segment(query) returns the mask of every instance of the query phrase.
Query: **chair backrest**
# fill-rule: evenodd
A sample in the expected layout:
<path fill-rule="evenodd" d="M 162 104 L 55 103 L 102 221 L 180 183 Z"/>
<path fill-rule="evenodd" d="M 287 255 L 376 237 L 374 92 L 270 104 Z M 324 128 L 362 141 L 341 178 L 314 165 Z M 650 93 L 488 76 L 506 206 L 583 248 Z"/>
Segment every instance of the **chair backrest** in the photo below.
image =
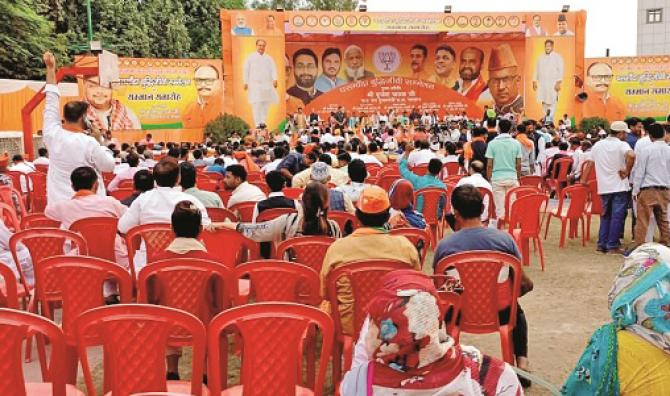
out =
<path fill-rule="evenodd" d="M 16 213 L 15 208 L 12 206 L 2 202 L 0 202 L 0 217 L 5 225 L 10 231 L 15 232 L 21 230 L 21 225 Z"/>
<path fill-rule="evenodd" d="M 590 170 L 586 178 L 587 182 L 589 181 L 596 180 L 597 178 L 596 173 L 596 169 L 593 160 L 586 160 L 580 164 L 580 176 L 583 176 L 585 172 L 587 166 L 589 166 Z"/>
<path fill-rule="evenodd" d="M 243 262 L 260 258 L 259 246 L 257 242 L 245 237 L 240 233 L 234 230 L 226 229 L 218 229 L 214 231 L 203 231 L 200 236 L 207 249 L 208 253 L 215 257 L 218 261 L 231 268 Z"/>
<path fill-rule="evenodd" d="M 145 224 L 136 226 L 130 229 L 125 236 L 128 253 L 129 267 L 134 280 L 136 276 L 134 261 L 135 252 L 140 248 L 142 242 L 144 242 L 146 250 L 146 262 L 148 263 L 152 261 L 156 254 L 164 251 L 174 239 L 175 235 L 170 224 L 166 223 L 154 223 L 150 224 Z"/>
<path fill-rule="evenodd" d="M 482 187 L 478 187 L 478 189 L 483 198 L 487 198 L 488 203 L 488 207 L 487 220 L 495 219 L 496 217 L 496 210 L 494 198 L 492 191 L 487 188 Z"/>
<path fill-rule="evenodd" d="M 120 188 L 129 188 L 133 189 L 134 187 L 134 183 L 133 179 L 124 179 L 119 182 L 117 187 Z"/>
<path fill-rule="evenodd" d="M 589 179 L 587 184 L 589 191 L 589 198 L 591 214 L 602 214 L 602 202 L 597 192 L 597 179 Z"/>
<path fill-rule="evenodd" d="M 534 194 L 541 193 L 538 189 L 533 186 L 519 186 L 511 189 L 506 193 L 505 198 L 505 219 L 508 219 L 510 214 L 510 208 L 512 203 L 517 199 L 524 196 Z"/>
<path fill-rule="evenodd" d="M 79 219 L 70 225 L 70 230 L 81 234 L 87 242 L 88 251 L 88 255 L 111 261 L 116 261 L 115 248 L 115 244 L 117 233 L 118 218 L 112 217 L 91 217 Z"/>
<path fill-rule="evenodd" d="M 238 213 L 240 221 L 245 222 L 251 222 L 253 217 L 253 212 L 257 202 L 241 202 L 234 205 L 229 208 L 233 213 Z"/>
<path fill-rule="evenodd" d="M 221 199 L 225 207 L 226 206 L 228 205 L 228 202 L 232 194 L 232 192 L 231 190 L 227 190 L 223 188 L 220 188 L 217 192 L 217 193 Z"/>
<path fill-rule="evenodd" d="M 219 181 L 215 179 L 211 179 L 202 175 L 198 175 L 198 177 L 196 183 L 196 187 L 201 190 L 212 192 L 216 192 L 217 189 L 219 184 Z"/>
<path fill-rule="evenodd" d="M 376 184 L 383 189 L 388 192 L 392 184 L 397 180 L 401 178 L 400 172 L 391 170 L 386 172 L 380 172 L 378 175 L 377 182 Z"/>
<path fill-rule="evenodd" d="M 23 244 L 29 251 L 34 271 L 37 272 L 42 261 L 49 257 L 64 255 L 75 251 L 80 255 L 86 255 L 88 251 L 85 239 L 79 234 L 71 231 L 51 228 L 33 228 L 18 232 L 11 236 L 9 240 L 9 246 L 23 285 L 28 288 L 29 285 L 21 267 L 18 255 L 18 245 Z M 53 277 L 48 276 L 39 286 L 45 290 L 57 290 Z M 70 251 L 65 251 L 68 247 L 65 242 L 69 242 L 69 247 Z"/>
<path fill-rule="evenodd" d="M 24 378 L 22 349 L 23 341 L 37 333 L 41 334 L 49 340 L 51 349 L 47 371 L 42 373 L 44 380 L 52 382 L 52 390 L 48 395 L 61 396 L 66 396 L 65 371 L 65 344 L 63 334 L 58 326 L 46 318 L 27 312 L 2 308 L 0 312 L 0 359 L 3 363 L 2 375 L 0 375 L 0 394 L 7 395 L 26 395 L 26 391 Z"/>
<path fill-rule="evenodd" d="M 420 260 L 423 266 L 428 250 L 429 245 L 431 240 L 429 232 L 425 229 L 421 229 L 408 227 L 400 228 L 392 229 L 390 232 L 391 235 L 401 235 L 407 238 L 417 249 L 419 253 Z"/>
<path fill-rule="evenodd" d="M 260 212 L 256 219 L 256 222 L 263 222 L 271 220 L 283 215 L 287 214 L 296 213 L 298 210 L 291 208 L 269 208 L 271 209 L 266 209 Z"/>
<path fill-rule="evenodd" d="M 41 264 L 36 269 L 36 296 L 42 303 L 47 317 L 53 317 L 50 313 L 50 306 L 47 302 L 56 301 L 62 302 L 62 328 L 68 343 L 74 343 L 74 321 L 82 313 L 89 309 L 105 305 L 105 300 L 103 294 L 103 284 L 106 280 L 113 279 L 119 287 L 119 295 L 121 303 L 131 303 L 133 288 L 133 283 L 130 273 L 125 269 L 114 262 L 88 256 L 54 256 L 43 260 Z M 41 286 L 48 283 L 54 286 L 52 290 Z"/>
<path fill-rule="evenodd" d="M 270 193 L 270 189 L 266 182 L 263 180 L 261 181 L 257 181 L 251 182 L 249 183 L 255 186 L 256 186 L 261 189 L 266 196 Z"/>
<path fill-rule="evenodd" d="M 588 201 L 589 190 L 587 186 L 581 185 L 572 185 L 561 190 L 557 212 L 555 213 L 561 214 L 564 206 L 568 203 L 566 202 L 569 198 L 569 206 L 565 215 L 569 219 L 578 219 L 585 214 L 587 201 Z"/>
<path fill-rule="evenodd" d="M 41 172 L 45 174 L 49 173 L 48 172 L 49 165 L 45 164 L 33 164 L 34 168 L 35 166 L 36 171 Z"/>
<path fill-rule="evenodd" d="M 428 164 L 422 164 L 412 167 L 411 170 L 412 172 L 419 176 L 423 176 L 427 174 L 428 172 Z"/>
<path fill-rule="evenodd" d="M 552 174 L 548 176 L 558 182 L 567 182 L 568 176 L 573 160 L 570 156 L 565 158 L 561 158 L 554 160 Z M 556 175 L 556 177 L 553 176 Z"/>
<path fill-rule="evenodd" d="M 381 166 L 375 163 L 366 163 L 365 166 L 368 175 L 373 177 L 377 175 L 382 168 Z"/>
<path fill-rule="evenodd" d="M 328 274 L 326 282 L 327 290 L 327 297 L 331 304 L 331 312 L 335 313 L 339 312 L 339 301 L 337 293 L 338 284 L 341 281 L 350 285 L 352 291 L 353 301 L 353 322 L 356 340 L 367 313 L 366 308 L 367 304 L 372 298 L 375 292 L 378 290 L 380 278 L 389 272 L 400 269 L 408 269 L 409 267 L 407 263 L 391 260 L 361 260 L 344 264 L 333 270 Z M 336 330 L 340 335 L 342 332 L 341 316 L 337 314 L 333 314 Z"/>
<path fill-rule="evenodd" d="M 282 191 L 284 194 L 286 198 L 293 199 L 299 199 L 302 194 L 305 190 L 303 188 L 293 187 L 284 187 Z"/>
<path fill-rule="evenodd" d="M 423 197 L 423 202 L 422 213 L 426 222 L 427 223 L 433 225 L 438 223 L 440 219 L 438 217 L 439 207 L 440 201 L 444 200 L 445 205 L 442 209 L 443 216 L 449 209 L 445 207 L 448 203 L 448 194 L 446 188 L 432 187 L 426 187 L 428 188 L 423 188 L 415 192 L 414 207 L 416 208 L 417 201 L 421 197 Z"/>
<path fill-rule="evenodd" d="M 539 236 L 542 215 L 541 210 L 542 206 L 548 203 L 548 195 L 541 193 L 535 193 L 523 196 L 515 200 L 511 205 L 508 226 L 508 231 L 511 235 L 515 229 L 520 229 L 522 235 L 535 236 Z"/>
<path fill-rule="evenodd" d="M 30 194 L 30 208 L 31 212 L 42 212 L 45 210 L 47 203 L 47 177 L 46 173 L 38 172 L 33 172 L 28 174 L 28 177 L 32 185 L 32 188 Z"/>
<path fill-rule="evenodd" d="M 22 219 L 27 213 L 25 204 L 24 197 L 20 191 L 8 185 L 0 185 L 0 201 L 14 207 L 19 218 Z"/>
<path fill-rule="evenodd" d="M 243 343 L 241 361 L 241 383 L 244 387 L 244 396 L 291 395 L 296 394 L 296 386 L 300 384 L 300 364 L 302 360 L 305 334 L 311 326 L 317 326 L 320 331 L 322 339 L 318 370 L 313 395 L 322 396 L 328 362 L 331 356 L 334 333 L 333 322 L 329 315 L 317 308 L 292 303 L 266 302 L 233 308 L 218 315 L 212 320 L 208 328 L 208 385 L 211 394 L 220 394 L 228 373 L 221 373 L 220 355 L 227 352 L 227 345 L 222 345 L 221 341 L 227 342 L 227 338 L 221 336 L 234 329 L 240 333 Z"/>
<path fill-rule="evenodd" d="M 109 195 L 115 198 L 120 201 L 121 201 L 129 197 L 135 192 L 133 187 L 129 187 L 131 188 L 117 188 L 116 190 L 108 192 Z"/>
<path fill-rule="evenodd" d="M 461 296 L 461 314 L 460 329 L 466 332 L 479 333 L 499 331 L 499 289 L 498 278 L 502 268 L 508 266 L 512 271 L 511 279 L 512 284 L 511 288 L 510 325 L 514 326 L 517 308 L 517 300 L 520 291 L 521 271 L 520 261 L 514 256 L 500 252 L 486 251 L 470 251 L 447 256 L 439 261 L 435 270 L 435 274 L 444 274 L 448 268 L 456 268 L 464 290 Z"/>
<path fill-rule="evenodd" d="M 236 279 L 248 278 L 250 282 L 250 296 L 254 297 L 255 302 L 281 301 L 288 302 L 305 303 L 311 305 L 317 305 L 321 302 L 320 293 L 320 282 L 319 273 L 306 265 L 279 260 L 257 260 L 238 265 L 234 270 Z"/>
<path fill-rule="evenodd" d="M 205 170 L 202 174 L 217 182 L 217 183 L 223 180 L 224 178 L 222 174 L 218 172 L 206 171 Z"/>
<path fill-rule="evenodd" d="M 207 208 L 207 213 L 210 218 L 212 222 L 224 222 L 225 220 L 229 220 L 233 222 L 237 222 L 238 218 L 236 214 L 228 209 L 222 208 Z"/>
<path fill-rule="evenodd" d="M 544 182 L 542 176 L 536 175 L 526 175 L 528 176 L 523 176 L 519 179 L 520 185 L 521 186 L 525 186 L 534 187 L 538 189 L 539 190 L 541 190 Z"/>
<path fill-rule="evenodd" d="M 344 234 L 348 223 L 350 224 L 352 231 L 360 227 L 360 223 L 355 215 L 348 212 L 340 211 L 328 211 L 328 219 L 335 221 L 338 225 L 342 234 Z"/>
<path fill-rule="evenodd" d="M 13 188 L 17 190 L 18 191 L 22 191 L 22 184 L 26 184 L 27 186 L 27 179 L 28 179 L 27 175 L 21 172 L 17 171 L 12 171 L 8 170 L 4 172 L 11 178 Z"/>
<path fill-rule="evenodd" d="M 443 169 L 446 170 L 447 176 L 455 176 L 459 175 L 460 171 L 461 168 L 459 163 L 457 162 L 448 162 L 443 165 Z"/>
<path fill-rule="evenodd" d="M 22 217 L 21 222 L 21 229 L 42 228 L 60 228 L 60 222 L 56 220 L 51 219 L 47 217 L 42 213 L 32 213 L 26 215 Z"/>
<path fill-rule="evenodd" d="M 443 180 L 445 184 L 456 184 L 466 175 L 450 175 L 446 177 Z"/>
<path fill-rule="evenodd" d="M 103 182 L 105 186 L 105 187 L 114 179 L 115 175 L 113 172 L 102 172 Z"/>
<path fill-rule="evenodd" d="M 308 266 L 320 274 L 325 255 L 328 249 L 335 240 L 335 238 L 324 236 L 303 236 L 292 238 L 279 243 L 276 249 L 275 259 L 284 260 L 287 254 L 292 261 Z"/>
<path fill-rule="evenodd" d="M 7 264 L 0 262 L 0 307 L 18 309 L 18 287 L 15 274 Z"/>
<path fill-rule="evenodd" d="M 86 348 L 102 344 L 104 356 L 104 382 L 109 388 L 104 391 L 116 395 L 129 395 L 135 393 L 154 391 L 165 392 L 167 389 L 165 361 L 165 351 L 167 346 L 193 346 L 191 392 L 196 395 L 201 394 L 205 355 L 206 331 L 204 325 L 194 316 L 186 312 L 171 308 L 153 305 L 133 304 L 122 304 L 91 309 L 85 312 L 76 319 L 75 328 L 79 356 L 88 394 L 93 395 L 99 393 L 95 387 Z M 184 333 L 190 334 L 188 338 L 183 337 Z"/>

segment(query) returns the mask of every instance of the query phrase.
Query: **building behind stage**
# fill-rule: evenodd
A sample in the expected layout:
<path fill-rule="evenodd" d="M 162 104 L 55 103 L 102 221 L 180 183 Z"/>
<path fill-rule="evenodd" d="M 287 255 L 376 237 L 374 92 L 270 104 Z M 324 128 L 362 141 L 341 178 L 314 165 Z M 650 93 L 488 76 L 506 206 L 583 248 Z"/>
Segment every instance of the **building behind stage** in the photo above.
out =
<path fill-rule="evenodd" d="M 670 54 L 670 0 L 638 0 L 637 49 L 637 55 L 655 55 Z"/>

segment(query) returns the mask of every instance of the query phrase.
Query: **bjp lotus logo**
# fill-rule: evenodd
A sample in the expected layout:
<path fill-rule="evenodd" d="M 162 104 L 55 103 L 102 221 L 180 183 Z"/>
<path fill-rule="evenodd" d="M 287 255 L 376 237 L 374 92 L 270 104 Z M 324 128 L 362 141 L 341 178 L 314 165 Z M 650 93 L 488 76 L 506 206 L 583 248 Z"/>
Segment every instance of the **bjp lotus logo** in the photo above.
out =
<path fill-rule="evenodd" d="M 383 45 L 375 50 L 373 57 L 374 64 L 377 70 L 383 73 L 391 73 L 397 70 L 401 62 L 401 57 L 398 49 L 392 46 L 388 45 Z"/>

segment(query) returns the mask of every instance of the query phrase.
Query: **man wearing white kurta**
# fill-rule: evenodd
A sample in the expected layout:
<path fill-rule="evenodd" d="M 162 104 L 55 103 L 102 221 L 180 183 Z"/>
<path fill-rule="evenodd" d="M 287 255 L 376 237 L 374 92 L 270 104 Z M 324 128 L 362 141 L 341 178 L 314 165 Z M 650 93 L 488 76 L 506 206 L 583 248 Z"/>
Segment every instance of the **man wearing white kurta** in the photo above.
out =
<path fill-rule="evenodd" d="M 248 91 L 248 100 L 251 105 L 253 114 L 254 122 L 257 126 L 267 123 L 268 112 L 271 105 L 278 102 L 278 95 L 276 91 L 277 85 L 277 70 L 274 60 L 269 55 L 265 54 L 266 41 L 259 38 L 256 42 L 256 47 L 257 51 L 247 57 L 244 66 L 244 89 Z"/>
<path fill-rule="evenodd" d="M 539 57 L 536 67 L 533 83 L 533 88 L 537 93 L 537 101 L 542 104 L 543 114 L 546 115 L 548 109 L 552 120 L 556 110 L 556 105 L 564 73 L 564 63 L 562 57 L 558 54 L 554 52 L 554 42 L 551 40 L 545 40 L 545 54 Z"/>
<path fill-rule="evenodd" d="M 54 56 L 50 53 L 45 53 L 44 58 L 47 73 L 46 102 L 44 111 L 43 134 L 44 143 L 50 155 L 50 163 L 47 176 L 47 199 L 50 204 L 71 199 L 74 193 L 71 186 L 70 177 L 71 173 L 76 167 L 89 166 L 95 169 L 98 174 L 98 195 L 106 195 L 101 173 L 113 171 L 115 163 L 111 153 L 107 148 L 102 146 L 94 137 L 89 136 L 84 132 L 86 128 L 84 119 L 88 107 L 87 103 L 78 101 L 68 102 L 64 107 L 63 114 L 65 121 L 62 125 L 59 109 L 59 90 L 56 84 L 56 68 Z"/>

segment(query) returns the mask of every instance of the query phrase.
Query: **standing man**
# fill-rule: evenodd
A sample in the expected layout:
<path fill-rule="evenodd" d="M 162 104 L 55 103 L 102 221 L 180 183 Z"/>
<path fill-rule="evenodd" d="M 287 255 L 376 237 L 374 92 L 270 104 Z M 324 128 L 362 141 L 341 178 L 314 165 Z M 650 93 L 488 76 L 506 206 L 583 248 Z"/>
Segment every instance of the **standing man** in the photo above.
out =
<path fill-rule="evenodd" d="M 454 81 L 451 76 L 455 65 L 456 56 L 455 51 L 451 46 L 445 44 L 437 47 L 435 51 L 434 69 L 435 73 L 428 78 L 428 81 L 440 84 L 452 88 L 454 85 Z"/>
<path fill-rule="evenodd" d="M 182 116 L 183 128 L 200 128 L 204 127 L 206 123 L 223 113 L 221 89 L 221 82 L 218 69 L 211 65 L 202 65 L 195 69 L 194 78 L 195 85 L 197 92 L 197 100 L 191 103 L 186 107 Z"/>
<path fill-rule="evenodd" d="M 494 113 L 502 115 L 509 113 L 522 114 L 524 107 L 523 97 L 520 93 L 519 87 L 521 79 L 518 68 L 518 65 L 513 53 L 511 46 L 508 44 L 503 44 L 498 47 L 492 49 L 490 55 L 488 67 L 489 71 L 489 77 L 488 86 L 495 102 L 495 108 Z"/>
<path fill-rule="evenodd" d="M 499 219 L 504 217 L 505 211 L 505 197 L 508 191 L 515 187 L 519 186 L 519 179 L 521 171 L 522 148 L 520 143 L 509 134 L 512 126 L 510 121 L 506 119 L 501 119 L 498 123 L 499 135 L 488 144 L 486 153 L 487 163 L 487 179 L 491 182 L 496 210 L 496 217 Z"/>
<path fill-rule="evenodd" d="M 318 70 L 318 60 L 316 55 L 310 48 L 301 48 L 293 54 L 293 65 L 294 69 L 295 85 L 289 88 L 287 92 L 290 96 L 294 97 L 302 101 L 304 105 L 308 104 L 315 98 L 323 93 L 315 87 L 315 83 Z"/>
<path fill-rule="evenodd" d="M 486 83 L 481 76 L 481 68 L 483 64 L 484 57 L 484 53 L 481 49 L 474 47 L 468 47 L 461 51 L 460 57 L 459 74 L 460 78 L 455 82 L 454 89 L 460 94 L 476 102 L 484 102 L 488 104 L 492 101 L 491 94 Z"/>
<path fill-rule="evenodd" d="M 349 83 L 363 79 L 373 78 L 376 76 L 371 72 L 364 69 L 364 56 L 361 47 L 354 45 L 350 45 L 344 50 L 344 55 L 346 66 L 345 72 Z"/>
<path fill-rule="evenodd" d="M 412 78 L 427 80 L 430 74 L 425 69 L 425 62 L 427 58 L 428 54 L 427 47 L 421 44 L 415 44 L 410 50 L 410 57 L 412 74 Z"/>
<path fill-rule="evenodd" d="M 316 89 L 321 92 L 327 92 L 336 87 L 346 83 L 347 82 L 338 76 L 341 68 L 342 58 L 340 49 L 333 47 L 331 47 L 326 49 L 322 55 L 322 74 L 316 79 L 315 86 Z"/>
<path fill-rule="evenodd" d="M 652 212 L 659 228 L 660 238 L 659 243 L 665 246 L 670 245 L 670 232 L 668 220 L 668 206 L 670 202 L 670 148 L 665 141 L 665 129 L 659 124 L 653 124 L 647 130 L 652 143 L 645 146 L 637 153 L 633 173 L 633 196 L 637 197 L 636 201 L 637 217 L 635 227 L 634 243 L 636 247 L 644 243 Z"/>
<path fill-rule="evenodd" d="M 626 134 L 626 142 L 630 145 L 631 149 L 635 150 L 636 144 L 641 137 L 643 129 L 643 125 L 642 120 L 636 117 L 631 117 L 626 120 L 627 125 L 629 130 Z"/>
<path fill-rule="evenodd" d="M 54 204 L 60 201 L 71 199 L 74 193 L 70 181 L 70 176 L 73 170 L 82 166 L 89 166 L 95 169 L 98 176 L 98 182 L 97 195 L 105 195 L 104 184 L 100 172 L 113 172 L 115 164 L 114 159 L 108 149 L 100 145 L 98 139 L 87 135 L 88 122 L 86 115 L 88 103 L 80 101 L 73 101 L 66 103 L 63 109 L 64 122 L 61 123 L 60 112 L 58 108 L 60 95 L 56 81 L 56 61 L 54 55 L 47 51 L 43 57 L 46 67 L 46 102 L 44 111 L 43 134 L 44 143 L 50 154 L 50 164 L 47 176 L 47 195 L 49 204 Z"/>
<path fill-rule="evenodd" d="M 533 90 L 537 92 L 537 101 L 541 103 L 543 114 L 546 114 L 551 121 L 553 121 L 564 72 L 564 63 L 562 57 L 554 51 L 554 41 L 549 39 L 545 41 L 545 54 L 540 57 L 537 62 L 535 72 L 533 83 Z M 547 123 L 547 119 L 545 119 L 545 124 Z"/>
<path fill-rule="evenodd" d="M 248 100 L 252 108 L 253 116 L 255 125 L 267 124 L 267 118 L 270 105 L 278 102 L 278 96 L 276 89 L 278 85 L 277 80 L 277 71 L 275 63 L 271 56 L 265 54 L 267 42 L 263 39 L 258 39 L 256 42 L 256 52 L 248 56 L 244 65 L 244 88 L 248 93 Z"/>
<path fill-rule="evenodd" d="M 592 158 L 595 164 L 598 191 L 602 204 L 602 213 L 600 219 L 600 226 L 597 250 L 604 253 L 622 254 L 623 250 L 620 245 L 620 236 L 622 235 L 626 216 L 629 198 L 628 192 L 630 187 L 628 178 L 635 162 L 635 154 L 628 144 L 623 140 L 627 127 L 626 123 L 622 121 L 616 121 L 611 124 L 609 136 L 597 142 L 592 149 Z"/>
<path fill-rule="evenodd" d="M 573 32 L 568 29 L 568 25 L 567 18 L 565 14 L 561 13 L 558 17 L 557 26 L 558 31 L 553 35 L 556 36 L 574 36 L 574 32 Z"/>

